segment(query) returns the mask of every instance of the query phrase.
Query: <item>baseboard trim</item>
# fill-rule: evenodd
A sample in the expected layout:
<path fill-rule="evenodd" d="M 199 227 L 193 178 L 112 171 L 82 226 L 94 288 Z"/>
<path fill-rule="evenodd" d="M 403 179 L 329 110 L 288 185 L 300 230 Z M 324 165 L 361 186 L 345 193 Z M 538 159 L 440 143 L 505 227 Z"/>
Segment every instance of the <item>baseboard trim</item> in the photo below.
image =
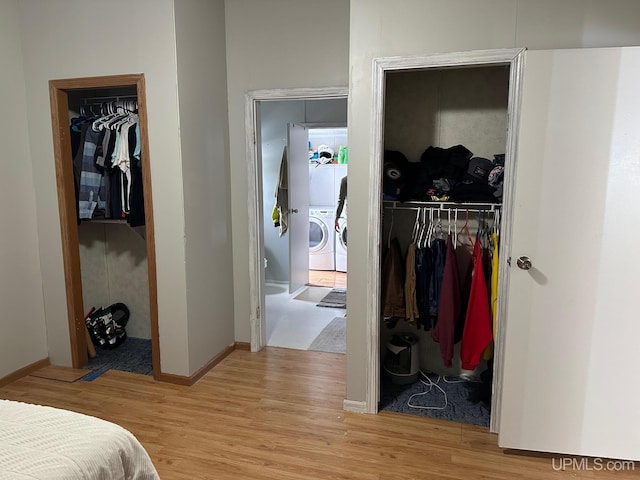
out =
<path fill-rule="evenodd" d="M 367 406 L 366 402 L 362 401 L 357 401 L 345 399 L 343 402 L 343 410 L 356 413 L 368 413 Z"/>
<path fill-rule="evenodd" d="M 232 344 L 215 356 L 202 367 L 190 376 L 185 376 L 166 373 L 160 373 L 158 380 L 163 382 L 176 384 L 179 385 L 190 386 L 194 384 L 209 371 L 236 349 L 235 344 Z"/>
<path fill-rule="evenodd" d="M 247 351 L 251 351 L 251 344 L 248 342 L 235 342 L 234 345 L 234 349 L 239 350 Z"/>
<path fill-rule="evenodd" d="M 42 368 L 50 365 L 50 361 L 48 357 L 47 358 L 39 360 L 16 371 L 11 373 L 0 379 L 0 387 L 4 386 L 20 379 Z"/>

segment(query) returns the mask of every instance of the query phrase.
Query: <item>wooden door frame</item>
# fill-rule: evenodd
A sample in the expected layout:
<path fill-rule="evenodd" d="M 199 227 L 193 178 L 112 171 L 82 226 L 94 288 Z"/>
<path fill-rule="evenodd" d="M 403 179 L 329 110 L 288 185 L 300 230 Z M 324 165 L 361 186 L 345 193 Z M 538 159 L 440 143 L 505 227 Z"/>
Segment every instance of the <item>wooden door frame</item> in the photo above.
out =
<path fill-rule="evenodd" d="M 348 87 L 327 87 L 325 88 L 304 88 L 257 90 L 245 93 L 245 110 L 246 156 L 248 176 L 248 197 L 249 269 L 250 318 L 250 330 L 251 352 L 259 352 L 265 345 L 265 333 L 266 329 L 264 312 L 265 306 L 265 283 L 263 262 L 264 256 L 264 235 L 262 211 L 262 168 L 259 160 L 257 142 L 260 137 L 259 132 L 258 103 L 264 101 L 291 100 L 328 100 L 348 97 Z"/>
<path fill-rule="evenodd" d="M 516 167 L 517 135 L 520 112 L 521 90 L 524 65 L 524 48 L 517 48 L 420 55 L 376 58 L 373 62 L 373 105 L 371 147 L 372 159 L 369 196 L 369 240 L 368 249 L 370 261 L 366 287 L 367 297 L 366 312 L 367 324 L 366 328 L 367 350 L 366 394 L 363 410 L 369 413 L 378 413 L 380 379 L 381 260 L 382 182 L 384 143 L 384 112 L 386 72 L 437 69 L 455 67 L 470 67 L 506 65 L 510 67 L 505 175 L 500 240 L 498 304 L 495 346 L 494 380 L 492 386 L 492 410 L 490 432 L 498 432 L 502 389 L 504 346 L 504 333 L 506 314 L 506 302 L 500 299 L 507 299 L 511 245 L 511 231 Z"/>
<path fill-rule="evenodd" d="M 146 244 L 148 268 L 150 330 L 152 339 L 152 363 L 154 380 L 161 377 L 158 323 L 157 284 L 151 174 L 147 125 L 148 121 L 144 73 L 121 75 L 49 80 L 55 167 L 62 245 L 72 364 L 74 368 L 80 368 L 86 365 L 88 359 L 84 317 L 81 272 L 73 170 L 71 160 L 72 154 L 69 130 L 68 93 L 73 91 L 115 87 L 136 87 L 137 96 L 141 146 L 141 158 L 143 177 L 143 195 L 145 214 Z"/>

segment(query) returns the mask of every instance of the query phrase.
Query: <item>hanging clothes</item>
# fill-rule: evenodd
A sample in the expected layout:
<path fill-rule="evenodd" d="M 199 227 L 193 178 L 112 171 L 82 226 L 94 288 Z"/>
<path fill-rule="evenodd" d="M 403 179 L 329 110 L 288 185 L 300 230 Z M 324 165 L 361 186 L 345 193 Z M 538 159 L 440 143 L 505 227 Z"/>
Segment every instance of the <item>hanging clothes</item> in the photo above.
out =
<path fill-rule="evenodd" d="M 129 163 L 131 183 L 130 185 L 129 206 L 129 213 L 127 217 L 128 223 L 131 227 L 141 226 L 145 224 L 144 197 L 143 186 L 142 165 L 139 146 L 139 123 L 129 128 L 129 145 L 136 144 L 135 148 L 129 150 Z"/>
<path fill-rule="evenodd" d="M 492 320 L 492 337 L 495 341 L 496 335 L 497 303 L 498 283 L 498 232 L 493 232 L 490 237 L 491 268 L 489 292 L 490 302 L 490 308 Z M 495 346 L 493 341 L 491 342 L 483 354 L 483 359 L 488 360 L 492 358 Z"/>
<path fill-rule="evenodd" d="M 71 131 L 80 129 L 80 144 L 77 154 L 73 157 L 74 173 L 78 190 L 78 219 L 108 218 L 125 219 L 132 226 L 140 226 L 145 224 L 139 121 L 137 114 L 121 104 L 101 104 L 103 115 L 93 113 L 91 117 L 82 116 L 71 120 Z M 110 113 L 104 115 L 104 108 L 108 105 Z"/>
<path fill-rule="evenodd" d="M 482 249 L 479 239 L 476 239 L 473 255 L 473 266 L 470 295 L 464 326 L 460 353 L 461 359 L 461 367 L 466 370 L 473 370 L 479 363 L 481 355 L 492 339 L 491 315 L 489 305 L 489 299 L 484 274 Z"/>
<path fill-rule="evenodd" d="M 466 213 L 466 220 L 464 225 L 457 235 L 456 250 L 456 257 L 461 290 L 461 317 L 456 326 L 455 337 L 455 343 L 460 342 L 462 338 L 471 289 L 472 274 L 473 268 L 473 258 L 472 253 L 474 249 L 474 243 L 471 237 L 468 227 L 468 210 Z"/>
<path fill-rule="evenodd" d="M 81 223 L 79 202 L 80 196 L 80 179 L 81 175 L 84 150 L 84 144 L 88 127 L 89 129 L 89 124 L 85 123 L 89 120 L 87 117 L 80 117 L 72 119 L 72 124 L 70 128 L 72 144 L 72 160 L 74 180 L 74 188 L 76 204 L 76 216 L 78 226 Z"/>
<path fill-rule="evenodd" d="M 461 304 L 460 285 L 455 250 L 452 240 L 451 234 L 447 236 L 446 253 L 446 259 L 444 265 L 444 271 L 442 279 L 436 325 L 431 333 L 433 340 L 439 343 L 440 350 L 442 359 L 445 367 L 450 368 L 452 365 L 452 361 L 454 349 L 456 324 L 460 321 Z"/>
<path fill-rule="evenodd" d="M 418 328 L 423 328 L 428 332 L 432 327 L 429 312 L 429 285 L 431 277 L 432 265 L 431 250 L 425 247 L 416 249 L 416 299 L 419 316 L 417 324 Z"/>
<path fill-rule="evenodd" d="M 383 315 L 385 320 L 389 326 L 394 326 L 398 319 L 406 317 L 403 280 L 404 276 L 401 250 L 398 239 L 394 238 L 390 243 L 389 247 L 384 257 L 382 273 L 382 287 Z"/>
<path fill-rule="evenodd" d="M 278 182 L 275 189 L 275 204 L 278 210 L 278 218 L 279 236 L 282 237 L 286 232 L 288 228 L 288 214 L 289 210 L 288 199 L 288 172 L 287 147 L 285 146 L 283 150 L 279 173 Z"/>
<path fill-rule="evenodd" d="M 404 286 L 405 308 L 405 313 L 408 323 L 415 326 L 419 317 L 419 313 L 416 295 L 416 246 L 414 242 L 411 242 L 407 248 L 405 281 Z"/>
<path fill-rule="evenodd" d="M 493 337 L 495 340 L 496 333 L 498 298 L 498 284 L 499 272 L 498 268 L 499 262 L 499 235 L 497 232 L 493 232 L 491 236 L 492 248 L 492 264 L 491 287 L 491 302 L 492 324 L 492 329 Z"/>
<path fill-rule="evenodd" d="M 82 160 L 79 189 L 79 219 L 91 219 L 96 211 L 104 212 L 105 204 L 103 195 L 104 185 L 103 170 L 95 164 L 95 154 L 97 145 L 101 140 L 102 132 L 94 130 L 90 123 L 84 126 L 85 130 L 85 138 L 82 152 Z"/>
<path fill-rule="evenodd" d="M 431 279 L 429 283 L 429 313 L 431 325 L 435 325 L 437 316 L 442 282 L 442 278 L 444 273 L 444 267 L 446 251 L 446 242 L 442 239 L 436 239 L 432 241 L 430 246 L 432 262 Z"/>

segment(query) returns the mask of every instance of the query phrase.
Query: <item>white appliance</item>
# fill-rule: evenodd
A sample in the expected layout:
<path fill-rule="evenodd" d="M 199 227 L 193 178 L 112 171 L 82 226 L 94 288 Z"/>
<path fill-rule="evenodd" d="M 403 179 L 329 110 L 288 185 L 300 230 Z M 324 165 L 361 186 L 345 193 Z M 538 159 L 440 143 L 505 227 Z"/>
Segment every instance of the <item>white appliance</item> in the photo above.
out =
<path fill-rule="evenodd" d="M 338 231 L 335 235 L 336 240 L 335 253 L 335 270 L 341 272 L 347 272 L 347 214 L 345 207 L 339 220 L 339 226 Z"/>
<path fill-rule="evenodd" d="M 335 270 L 335 234 L 334 227 L 335 207 L 329 206 L 314 206 L 309 208 L 309 270 L 327 270 L 331 271 Z"/>
<path fill-rule="evenodd" d="M 332 164 L 321 165 L 316 163 L 309 163 L 309 205 L 320 205 L 324 206 L 331 205 L 335 205 L 337 201 L 337 194 L 335 190 L 335 166 Z"/>

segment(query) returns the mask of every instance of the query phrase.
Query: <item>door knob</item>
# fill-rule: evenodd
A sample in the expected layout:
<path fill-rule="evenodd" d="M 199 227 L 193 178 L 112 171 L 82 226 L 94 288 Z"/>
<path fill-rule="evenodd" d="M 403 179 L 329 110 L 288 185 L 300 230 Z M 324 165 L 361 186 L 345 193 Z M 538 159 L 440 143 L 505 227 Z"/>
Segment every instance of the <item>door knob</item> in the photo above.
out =
<path fill-rule="evenodd" d="M 517 265 L 520 269 L 527 270 L 531 269 L 532 267 L 532 263 L 530 259 L 526 256 L 522 256 L 517 259 Z"/>
<path fill-rule="evenodd" d="M 290 213 L 298 213 L 298 209 L 292 209 L 291 208 Z"/>

